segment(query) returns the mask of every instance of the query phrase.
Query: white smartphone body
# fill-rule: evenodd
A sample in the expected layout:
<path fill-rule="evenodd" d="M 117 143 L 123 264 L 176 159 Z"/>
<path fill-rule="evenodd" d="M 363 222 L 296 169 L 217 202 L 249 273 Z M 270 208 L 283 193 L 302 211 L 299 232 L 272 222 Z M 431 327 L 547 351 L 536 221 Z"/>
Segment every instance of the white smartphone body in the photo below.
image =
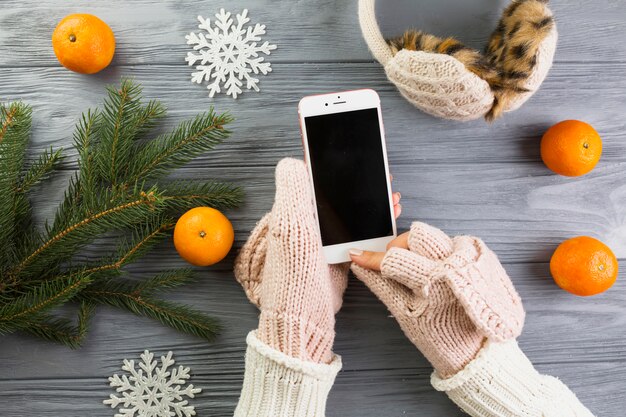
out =
<path fill-rule="evenodd" d="M 299 103 L 299 115 L 305 159 L 312 183 L 324 255 L 328 264 L 333 264 L 350 261 L 349 248 L 373 251 L 385 251 L 388 243 L 395 238 L 397 233 L 393 206 L 391 186 L 379 95 L 371 89 L 357 90 L 304 97 Z"/>

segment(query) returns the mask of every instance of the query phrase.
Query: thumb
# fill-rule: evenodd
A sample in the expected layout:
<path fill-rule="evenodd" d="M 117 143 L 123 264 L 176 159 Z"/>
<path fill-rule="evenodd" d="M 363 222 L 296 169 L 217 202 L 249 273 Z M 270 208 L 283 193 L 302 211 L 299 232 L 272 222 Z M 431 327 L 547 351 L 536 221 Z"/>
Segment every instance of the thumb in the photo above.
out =
<path fill-rule="evenodd" d="M 350 249 L 349 253 L 352 261 L 357 265 L 363 268 L 375 271 L 380 271 L 382 261 L 385 256 L 385 252 L 377 252 L 365 251 L 357 249 Z"/>

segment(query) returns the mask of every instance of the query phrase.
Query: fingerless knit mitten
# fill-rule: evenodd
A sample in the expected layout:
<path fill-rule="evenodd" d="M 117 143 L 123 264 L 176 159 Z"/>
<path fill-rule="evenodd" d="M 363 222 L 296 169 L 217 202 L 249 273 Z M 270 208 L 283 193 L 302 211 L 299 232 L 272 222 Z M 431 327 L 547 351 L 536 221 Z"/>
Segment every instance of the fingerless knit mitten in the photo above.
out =
<path fill-rule="evenodd" d="M 431 380 L 433 387 L 444 392 L 465 411 L 474 417 L 592 417 L 591 413 L 564 384 L 554 377 L 539 374 L 514 340 L 522 331 L 524 312 L 521 301 L 510 280 L 496 256 L 480 239 L 467 236 L 450 238 L 440 230 L 422 223 L 414 223 L 409 234 L 408 249 L 391 248 L 382 261 L 380 273 L 353 266 L 353 271 L 388 307 L 407 336 L 435 367 Z"/>
<path fill-rule="evenodd" d="M 235 261 L 235 275 L 251 301 L 260 309 L 259 328 L 248 335 L 245 376 L 240 400 L 235 413 L 235 417 L 324 417 L 328 393 L 341 366 L 341 358 L 332 353 L 335 331 L 335 314 L 341 306 L 343 293 L 347 283 L 347 266 L 328 266 L 322 254 L 322 245 L 317 226 L 309 177 L 304 162 L 286 158 L 278 164 L 276 171 L 276 196 L 272 211 L 261 219 Z"/>
<path fill-rule="evenodd" d="M 452 375 L 465 367 L 476 355 L 487 337 L 499 341 L 515 338 L 521 331 L 524 319 L 524 311 L 519 297 L 494 253 L 479 239 L 466 236 L 451 238 L 441 231 L 423 223 L 416 222 L 412 226 L 407 249 L 390 248 L 382 262 L 380 273 L 352 265 L 353 271 L 388 307 L 407 336 L 429 360 L 440 375 L 444 377 Z"/>

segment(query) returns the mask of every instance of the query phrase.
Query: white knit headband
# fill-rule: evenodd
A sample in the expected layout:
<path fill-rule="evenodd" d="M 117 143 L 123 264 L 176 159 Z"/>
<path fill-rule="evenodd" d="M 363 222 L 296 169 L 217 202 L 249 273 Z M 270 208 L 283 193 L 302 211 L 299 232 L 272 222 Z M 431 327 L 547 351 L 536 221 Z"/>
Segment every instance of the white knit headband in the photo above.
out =
<path fill-rule="evenodd" d="M 393 56 L 391 50 L 383 37 L 376 20 L 375 11 L 375 0 L 359 0 L 358 8 L 359 20 L 364 39 L 375 58 L 384 66 Z"/>

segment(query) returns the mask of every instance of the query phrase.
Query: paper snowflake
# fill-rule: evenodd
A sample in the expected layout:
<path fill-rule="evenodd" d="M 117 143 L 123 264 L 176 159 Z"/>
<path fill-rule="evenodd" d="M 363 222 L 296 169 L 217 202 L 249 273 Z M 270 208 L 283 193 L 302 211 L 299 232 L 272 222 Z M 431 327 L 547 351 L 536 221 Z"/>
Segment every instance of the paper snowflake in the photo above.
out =
<path fill-rule="evenodd" d="M 258 54 L 269 55 L 271 50 L 276 49 L 276 45 L 271 45 L 266 40 L 260 46 L 256 43 L 261 41 L 261 35 L 265 35 L 265 25 L 245 26 L 250 20 L 247 16 L 248 10 L 244 9 L 242 13 L 236 15 L 236 25 L 231 17 L 231 13 L 222 9 L 215 16 L 214 27 L 209 19 L 205 19 L 201 16 L 197 16 L 200 23 L 198 27 L 207 33 L 191 33 L 186 36 L 188 45 L 194 45 L 193 49 L 199 53 L 188 52 L 186 59 L 188 65 L 192 66 L 199 62 L 196 66 L 191 78 L 192 82 L 200 84 L 204 81 L 208 82 L 209 97 L 221 92 L 222 85 L 226 89 L 226 94 L 236 99 L 238 95 L 242 93 L 242 87 L 245 79 L 245 88 L 260 91 L 258 85 L 259 79 L 251 75 L 260 73 L 264 75 L 271 71 L 271 64 Z"/>
<path fill-rule="evenodd" d="M 188 417 L 196 415 L 194 407 L 189 405 L 187 400 L 183 396 L 193 398 L 202 389 L 194 388 L 192 384 L 185 385 L 190 377 L 190 368 L 180 366 L 168 370 L 175 363 L 171 351 L 165 356 L 161 356 L 161 366 L 157 366 L 159 361 L 153 360 L 154 354 L 146 350 L 140 356 L 142 361 L 138 363 L 138 368 L 135 368 L 135 361 L 124 359 L 122 369 L 130 374 L 120 376 L 116 374 L 109 378 L 110 386 L 116 388 L 117 393 L 122 393 L 122 397 L 111 394 L 109 399 L 103 401 L 103 403 L 119 409 L 114 417 Z"/>

